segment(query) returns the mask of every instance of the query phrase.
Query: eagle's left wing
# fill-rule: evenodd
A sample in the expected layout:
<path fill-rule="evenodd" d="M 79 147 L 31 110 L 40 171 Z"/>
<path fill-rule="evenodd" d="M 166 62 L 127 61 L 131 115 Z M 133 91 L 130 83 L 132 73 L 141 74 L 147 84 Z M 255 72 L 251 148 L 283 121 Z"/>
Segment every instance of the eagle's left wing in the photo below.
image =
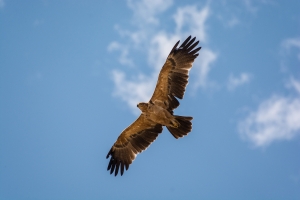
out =
<path fill-rule="evenodd" d="M 165 108 L 172 112 L 175 108 L 179 106 L 179 102 L 176 98 L 182 99 L 184 95 L 185 89 L 188 82 L 189 74 L 189 70 L 190 70 L 195 59 L 198 55 L 198 52 L 202 47 L 194 48 L 198 45 L 199 41 L 195 41 L 196 37 L 195 36 L 192 40 L 190 35 L 181 45 L 178 49 L 177 47 L 180 41 L 176 43 L 168 56 L 160 72 L 155 90 L 150 100 L 150 102 L 158 101 L 165 104 Z"/>
<path fill-rule="evenodd" d="M 148 147 L 157 137 L 159 133 L 163 131 L 162 125 L 152 122 L 147 119 L 144 114 L 141 114 L 138 119 L 134 122 L 122 132 L 108 153 L 106 158 L 111 157 L 107 170 L 110 170 L 111 175 L 115 170 L 115 177 L 118 173 L 119 169 L 122 176 L 124 174 L 124 167 L 128 171 L 129 166 L 135 158 L 138 153 L 140 153 Z"/>

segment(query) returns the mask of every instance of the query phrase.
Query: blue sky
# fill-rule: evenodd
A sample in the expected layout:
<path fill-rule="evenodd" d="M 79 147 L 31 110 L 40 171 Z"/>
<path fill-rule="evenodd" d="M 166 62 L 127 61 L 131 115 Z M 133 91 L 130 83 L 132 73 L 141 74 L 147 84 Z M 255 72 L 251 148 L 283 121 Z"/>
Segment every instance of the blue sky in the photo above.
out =
<path fill-rule="evenodd" d="M 197 199 L 300 199 L 300 29 L 299 1 L 255 0 L 233 1 L 174 1 L 170 0 L 132 1 L 50 1 L 46 0 L 24 1 L 0 0 L 0 188 L 0 199 Z M 135 120 L 139 113 L 136 104 L 141 101 L 148 101 L 154 88 L 158 73 L 167 55 L 177 40 L 183 41 L 189 35 L 196 36 L 200 41 L 201 51 L 190 73 L 190 77 L 185 96 L 175 114 L 193 116 L 193 130 L 187 137 L 176 140 L 166 129 L 147 150 L 140 154 L 123 176 L 114 177 L 106 171 L 108 161 L 105 156 L 123 129 Z"/>

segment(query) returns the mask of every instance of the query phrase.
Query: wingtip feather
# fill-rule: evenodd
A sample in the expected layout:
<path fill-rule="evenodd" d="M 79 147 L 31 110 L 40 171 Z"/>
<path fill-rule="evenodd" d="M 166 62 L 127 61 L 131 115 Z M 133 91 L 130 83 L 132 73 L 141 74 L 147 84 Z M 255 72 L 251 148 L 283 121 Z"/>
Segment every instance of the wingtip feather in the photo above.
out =
<path fill-rule="evenodd" d="M 180 48 L 184 47 L 189 41 L 191 39 L 191 35 L 181 44 Z"/>
<path fill-rule="evenodd" d="M 171 53 L 175 50 L 180 42 L 180 39 L 174 46 L 170 52 Z"/>

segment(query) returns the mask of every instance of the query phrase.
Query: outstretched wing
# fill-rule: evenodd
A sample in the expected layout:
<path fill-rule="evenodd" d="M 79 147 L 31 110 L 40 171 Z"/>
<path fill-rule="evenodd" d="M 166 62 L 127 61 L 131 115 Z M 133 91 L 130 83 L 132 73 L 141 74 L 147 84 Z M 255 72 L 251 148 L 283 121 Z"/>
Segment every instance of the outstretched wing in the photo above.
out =
<path fill-rule="evenodd" d="M 178 49 L 177 47 L 180 41 L 177 42 L 171 51 L 165 63 L 160 72 L 155 90 L 151 98 L 150 102 L 162 102 L 165 106 L 170 112 L 179 106 L 179 102 L 175 97 L 182 99 L 184 95 L 185 89 L 188 82 L 189 74 L 189 70 L 190 70 L 195 59 L 199 55 L 197 52 L 202 48 L 200 47 L 193 49 L 198 45 L 199 41 L 195 42 L 196 38 L 195 36 L 192 40 L 190 35 L 181 45 Z"/>
<path fill-rule="evenodd" d="M 138 153 L 140 153 L 148 147 L 157 137 L 159 133 L 163 131 L 162 125 L 154 123 L 146 119 L 146 118 L 142 113 L 139 118 L 123 131 L 118 138 L 108 153 L 106 157 L 107 158 L 111 157 L 107 170 L 110 170 L 111 175 L 115 170 L 115 177 L 118 173 L 119 169 L 122 177 L 125 167 L 128 171 L 129 166 L 135 158 Z"/>

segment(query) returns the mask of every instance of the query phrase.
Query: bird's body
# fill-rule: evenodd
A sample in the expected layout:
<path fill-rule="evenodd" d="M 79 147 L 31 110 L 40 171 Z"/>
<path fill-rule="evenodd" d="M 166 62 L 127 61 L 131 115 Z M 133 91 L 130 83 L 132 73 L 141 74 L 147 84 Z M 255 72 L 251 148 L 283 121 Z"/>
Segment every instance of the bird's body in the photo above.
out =
<path fill-rule="evenodd" d="M 160 101 L 159 100 L 152 103 L 143 103 L 141 104 L 146 104 L 145 107 L 146 107 L 143 113 L 143 110 L 141 110 L 143 115 L 144 114 L 147 120 L 149 120 L 158 124 L 160 124 L 164 126 L 169 126 L 177 128 L 178 127 L 178 123 L 173 115 L 163 106 L 164 104 Z"/>
<path fill-rule="evenodd" d="M 195 42 L 195 38 L 191 39 L 190 35 L 182 44 L 178 49 L 179 40 L 174 46 L 160 72 L 154 93 L 148 103 L 139 103 L 137 106 L 142 112 L 138 119 L 134 122 L 122 132 L 108 153 L 107 158 L 111 157 L 107 170 L 112 174 L 114 171 L 117 176 L 119 168 L 122 176 L 124 172 L 124 169 L 128 170 L 129 166 L 135 158 L 138 153 L 140 153 L 148 147 L 157 137 L 162 131 L 164 125 L 176 139 L 187 135 L 192 129 L 191 117 L 173 115 L 173 110 L 179 106 L 179 102 L 176 98 L 183 99 L 185 88 L 188 82 L 189 72 L 195 59 L 196 58 L 201 47 L 194 49 L 200 41 Z"/>

